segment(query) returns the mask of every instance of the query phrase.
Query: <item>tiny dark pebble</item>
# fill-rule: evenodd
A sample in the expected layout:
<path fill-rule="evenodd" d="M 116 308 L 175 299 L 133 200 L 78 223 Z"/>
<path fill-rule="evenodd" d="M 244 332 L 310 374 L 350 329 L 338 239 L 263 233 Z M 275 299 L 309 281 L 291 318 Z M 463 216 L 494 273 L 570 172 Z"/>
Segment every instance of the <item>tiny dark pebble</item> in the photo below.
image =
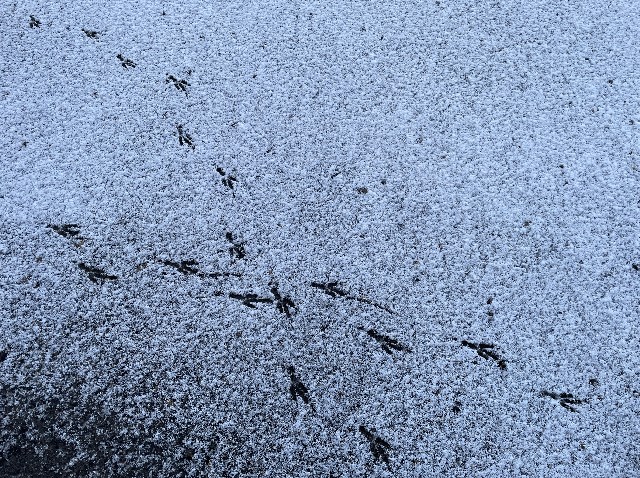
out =
<path fill-rule="evenodd" d="M 486 304 L 487 302 L 487 306 L 488 305 L 492 304 L 493 301 L 493 297 L 489 297 L 487 300 Z"/>
<path fill-rule="evenodd" d="M 387 184 L 387 180 L 386 179 L 382 179 L 381 182 L 381 184 L 385 185 Z"/>
<path fill-rule="evenodd" d="M 632 264 L 632 268 L 637 271 L 639 271 L 640 269 L 640 264 L 634 264 L 636 263 Z"/>
<path fill-rule="evenodd" d="M 192 460 L 195 454 L 195 450 L 193 448 L 189 447 L 187 447 L 184 451 L 184 458 L 187 460 Z"/>
<path fill-rule="evenodd" d="M 599 381 L 595 378 L 591 378 L 589 381 L 589 384 L 594 387 L 599 385 Z"/>
<path fill-rule="evenodd" d="M 359 187 L 358 189 L 357 187 L 357 192 L 361 194 L 366 194 L 368 193 L 368 189 L 365 187 Z"/>
<path fill-rule="evenodd" d="M 608 80 L 609 85 L 610 84 L 613 84 L 614 80 L 612 79 Z"/>
<path fill-rule="evenodd" d="M 3 350 L 4 351 L 0 351 L 0 363 L 5 361 L 8 355 L 8 353 L 7 352 Z"/>

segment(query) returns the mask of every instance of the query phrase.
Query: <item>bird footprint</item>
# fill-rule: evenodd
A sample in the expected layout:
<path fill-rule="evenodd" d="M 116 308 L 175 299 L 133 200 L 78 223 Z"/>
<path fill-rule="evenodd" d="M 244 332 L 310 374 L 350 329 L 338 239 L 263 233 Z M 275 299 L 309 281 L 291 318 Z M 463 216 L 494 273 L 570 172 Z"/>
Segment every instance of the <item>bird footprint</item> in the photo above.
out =
<path fill-rule="evenodd" d="M 295 303 L 289 297 L 283 296 L 279 292 L 277 284 L 273 284 L 271 288 L 271 292 L 275 299 L 276 303 L 276 307 L 279 312 L 284 313 L 288 317 L 292 317 L 292 309 L 295 309 L 296 307 Z"/>
<path fill-rule="evenodd" d="M 584 400 L 576 399 L 571 393 L 557 393 L 546 391 L 542 391 L 541 394 L 544 397 L 548 397 L 555 400 L 564 408 L 573 412 L 578 412 L 576 405 L 584 404 Z"/>
<path fill-rule="evenodd" d="M 179 140 L 179 144 L 181 145 L 185 145 L 195 150 L 195 145 L 192 138 L 188 133 L 184 131 L 183 125 L 177 125 L 178 134 Z"/>
<path fill-rule="evenodd" d="M 494 360 L 501 369 L 506 369 L 506 361 L 503 359 L 495 352 L 493 350 L 495 346 L 493 344 L 479 343 L 472 343 L 464 340 L 460 343 L 464 346 L 476 351 L 479 356 L 485 359 L 490 359 Z"/>
<path fill-rule="evenodd" d="M 112 280 L 117 280 L 118 278 L 117 276 L 108 274 L 103 270 L 96 267 L 90 266 L 82 262 L 78 263 L 78 267 L 85 272 L 86 272 L 89 278 L 92 282 L 96 283 L 100 281 Z"/>
<path fill-rule="evenodd" d="M 380 460 L 389 466 L 389 452 L 391 448 L 390 444 L 381 438 L 370 431 L 365 427 L 361 425 L 359 428 L 360 433 L 368 440 L 370 446 L 370 450 L 376 460 Z"/>
<path fill-rule="evenodd" d="M 227 231 L 226 236 L 227 241 L 233 245 L 229 248 L 229 252 L 231 256 L 238 259 L 242 259 L 245 257 L 246 253 L 243 242 L 238 242 L 240 241 L 235 240 L 233 234 Z"/>
<path fill-rule="evenodd" d="M 81 30 L 86 34 L 86 36 L 93 39 L 97 39 L 99 37 L 100 33 L 96 31 L 84 29 Z"/>
<path fill-rule="evenodd" d="M 223 168 L 217 166 L 216 171 L 223 177 L 222 182 L 222 184 L 228 188 L 232 190 L 234 189 L 234 185 L 237 181 L 236 177 L 231 175 L 227 175 Z"/>
<path fill-rule="evenodd" d="M 55 232 L 63 237 L 68 238 L 73 238 L 79 235 L 80 231 L 78 224 L 66 224 L 58 225 L 48 224 L 47 227 L 51 229 Z"/>
<path fill-rule="evenodd" d="M 191 85 L 185 80 L 181 79 L 180 80 L 173 76 L 168 74 L 167 76 L 166 83 L 173 83 L 174 87 L 180 91 L 181 91 L 185 92 L 188 96 L 187 87 Z"/>
<path fill-rule="evenodd" d="M 136 64 L 131 60 L 127 58 L 125 58 L 122 54 L 118 54 L 117 57 L 118 60 L 121 61 L 122 66 L 126 69 L 131 68 L 135 68 Z"/>
<path fill-rule="evenodd" d="M 293 366 L 289 366 L 287 369 L 291 381 L 289 389 L 292 400 L 297 401 L 297 398 L 300 397 L 304 403 L 310 405 L 313 409 L 313 406 L 310 402 L 309 392 L 307 388 L 302 382 L 296 374 Z"/>

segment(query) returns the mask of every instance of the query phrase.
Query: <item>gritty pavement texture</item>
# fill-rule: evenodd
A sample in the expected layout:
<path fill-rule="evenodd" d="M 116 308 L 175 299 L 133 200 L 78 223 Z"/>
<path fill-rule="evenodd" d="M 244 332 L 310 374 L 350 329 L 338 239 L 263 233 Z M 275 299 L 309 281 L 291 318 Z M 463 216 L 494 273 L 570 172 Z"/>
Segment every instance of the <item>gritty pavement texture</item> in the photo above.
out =
<path fill-rule="evenodd" d="M 632 1 L 348 1 L 121 1 L 16 2 L 1 0 L 0 9 L 0 477 L 32 477 L 630 477 L 640 473 L 640 3 Z"/>

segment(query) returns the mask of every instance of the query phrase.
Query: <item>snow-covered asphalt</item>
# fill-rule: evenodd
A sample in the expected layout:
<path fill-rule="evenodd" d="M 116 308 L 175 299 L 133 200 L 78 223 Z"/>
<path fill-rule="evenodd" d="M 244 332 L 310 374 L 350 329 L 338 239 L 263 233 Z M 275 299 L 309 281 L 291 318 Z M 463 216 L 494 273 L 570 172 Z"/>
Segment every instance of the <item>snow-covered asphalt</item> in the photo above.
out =
<path fill-rule="evenodd" d="M 539 0 L 317 1 L 0 1 L 0 476 L 13 477 L 632 477 L 640 473 L 640 2 Z"/>

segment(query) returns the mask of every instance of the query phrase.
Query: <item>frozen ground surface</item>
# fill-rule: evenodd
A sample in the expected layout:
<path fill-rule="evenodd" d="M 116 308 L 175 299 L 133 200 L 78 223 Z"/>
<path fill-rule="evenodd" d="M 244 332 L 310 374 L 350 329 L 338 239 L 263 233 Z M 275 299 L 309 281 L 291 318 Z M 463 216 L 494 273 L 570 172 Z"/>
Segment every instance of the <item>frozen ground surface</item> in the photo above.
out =
<path fill-rule="evenodd" d="M 640 204 L 640 5 L 638 1 L 559 1 L 317 1 L 45 2 L 0 0 L 0 165 L 0 477 L 82 476 L 341 477 L 627 477 L 640 475 Z"/>

